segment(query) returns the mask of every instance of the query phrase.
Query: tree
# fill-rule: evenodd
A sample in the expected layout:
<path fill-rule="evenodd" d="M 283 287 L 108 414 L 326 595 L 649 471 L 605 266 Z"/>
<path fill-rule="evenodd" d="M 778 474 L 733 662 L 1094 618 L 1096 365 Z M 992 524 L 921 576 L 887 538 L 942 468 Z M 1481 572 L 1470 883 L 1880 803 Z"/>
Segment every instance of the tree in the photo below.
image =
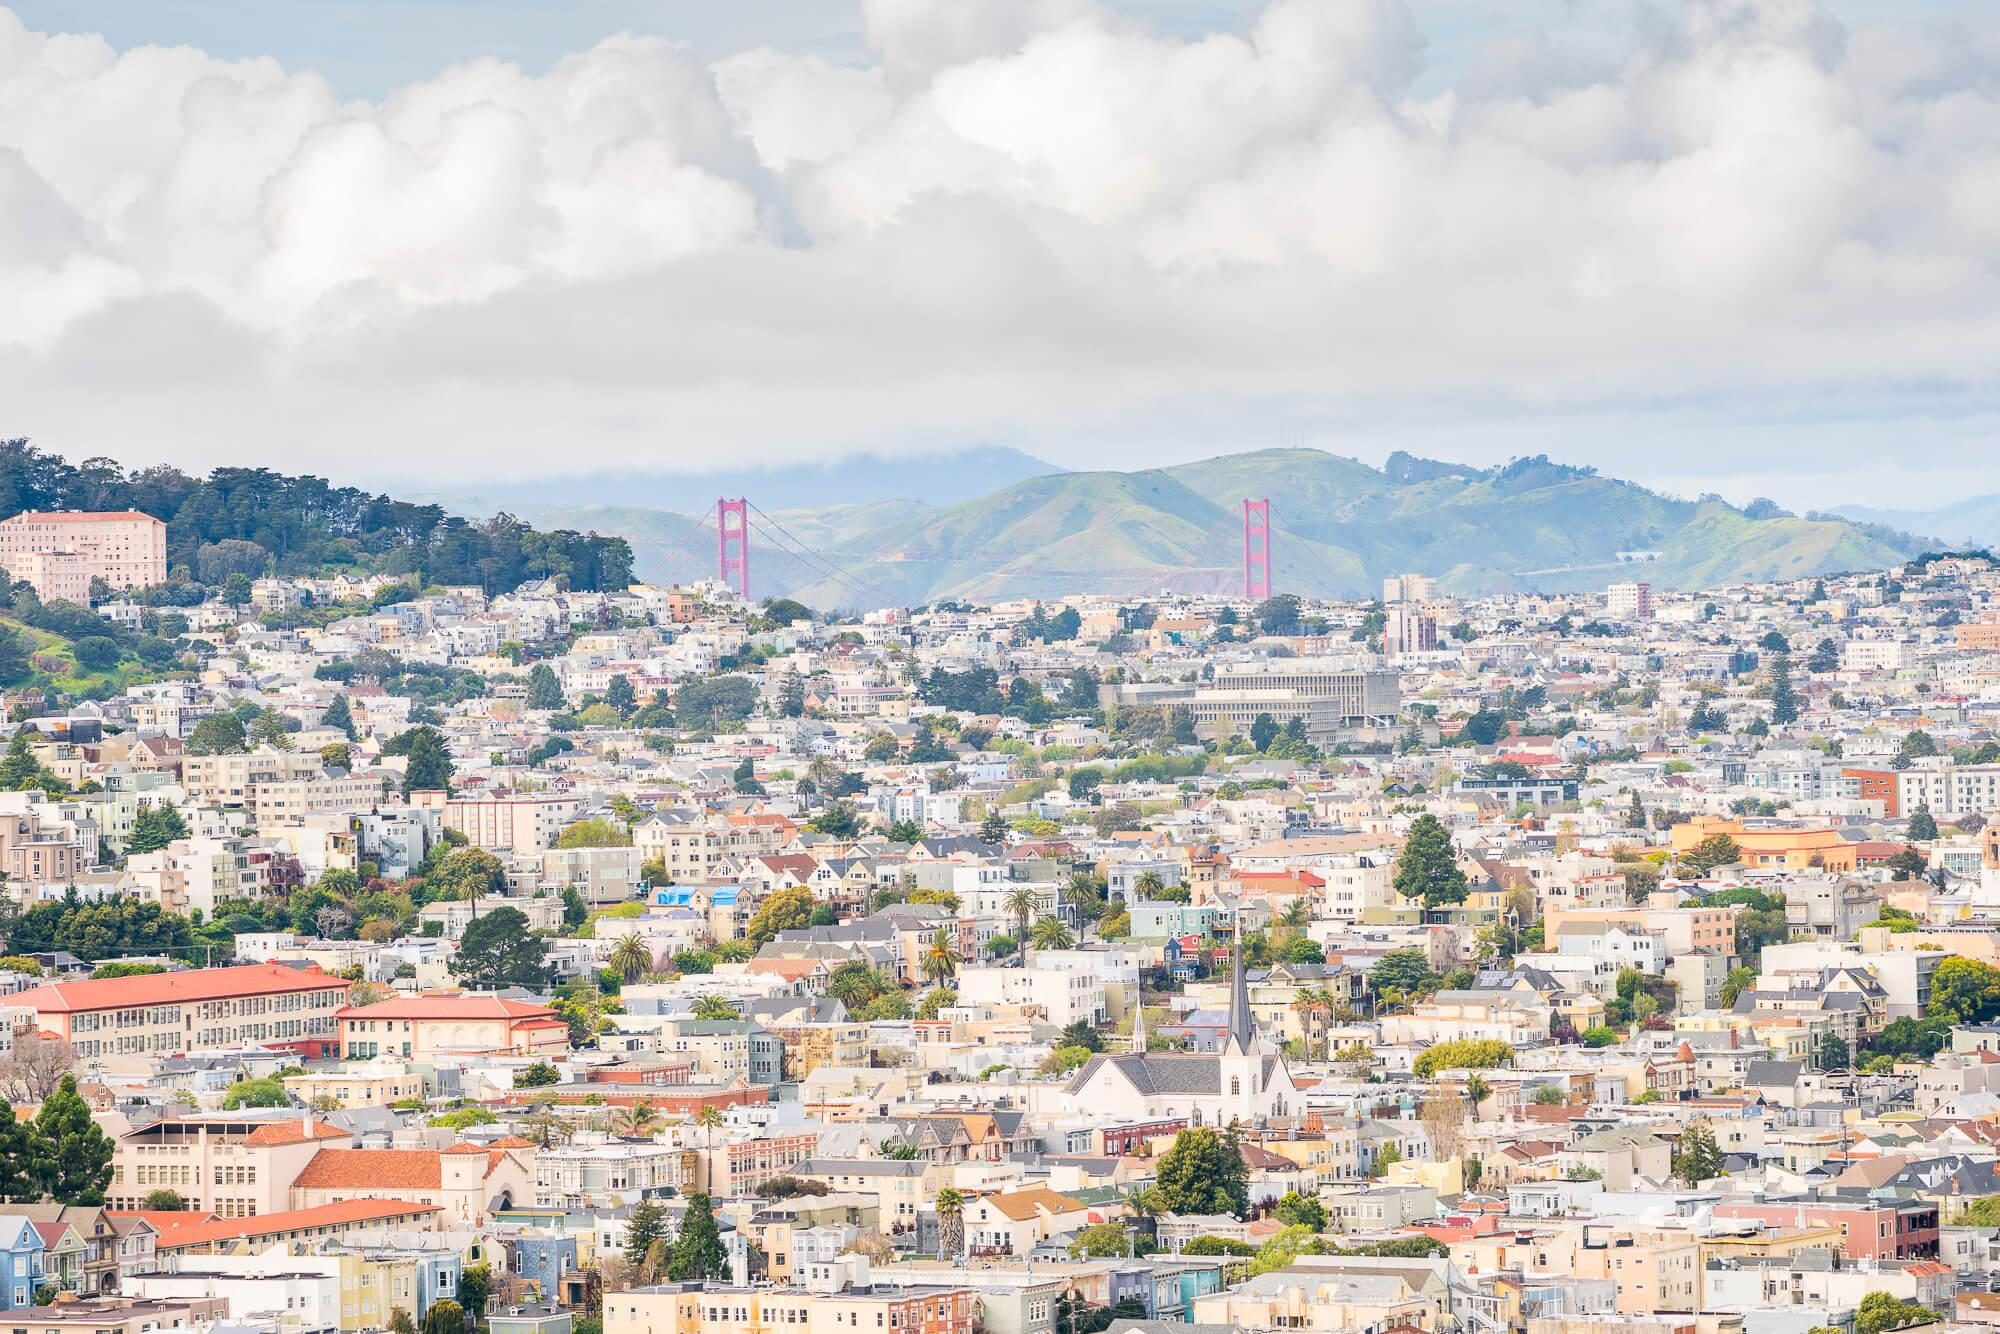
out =
<path fill-rule="evenodd" d="M 810 924 L 815 903 L 811 892 L 803 888 L 777 890 L 762 902 L 748 924 L 744 937 L 755 947 L 759 948 L 776 938 L 779 932 L 802 929 Z"/>
<path fill-rule="evenodd" d="M 12 1103 L 0 1100 L 0 1201 L 34 1202 L 41 1198 L 31 1168 L 32 1125 L 18 1122 Z"/>
<path fill-rule="evenodd" d="M 390 1334 L 417 1334 L 417 1328 L 408 1310 L 399 1306 L 391 1309 L 389 1321 Z"/>
<path fill-rule="evenodd" d="M 271 1076 L 258 1078 L 239 1078 L 225 1090 L 223 1104 L 226 1111 L 244 1108 L 273 1108 L 289 1106 L 290 1098 L 281 1080 Z"/>
<path fill-rule="evenodd" d="M 628 1219 L 626 1252 L 626 1261 L 636 1267 L 643 1265 L 647 1250 L 665 1235 L 665 1212 L 661 1205 L 650 1199 L 643 1199 L 634 1206 Z"/>
<path fill-rule="evenodd" d="M 449 791 L 454 768 L 442 735 L 429 726 L 419 726 L 401 735 L 409 738 L 404 753 L 407 758 L 403 787 L 405 797 L 417 791 Z"/>
<path fill-rule="evenodd" d="M 721 1280 L 728 1275 L 728 1257 L 714 1216 L 710 1195 L 698 1192 L 688 1196 L 679 1231 L 673 1244 L 667 1277 L 676 1282 Z"/>
<path fill-rule="evenodd" d="M 1906 837 L 1912 841 L 1935 841 L 1939 836 L 1937 823 L 1927 804 L 1920 802 L 1910 816 L 1906 829 Z"/>
<path fill-rule="evenodd" d="M 1017 926 L 1014 937 L 1024 956 L 1029 934 L 1029 923 L 1038 906 L 1037 897 L 1033 890 L 1023 887 L 1009 892 L 1004 901 L 1005 910 L 1015 919 Z"/>
<path fill-rule="evenodd" d="M 1370 988 L 1378 997 L 1392 992 L 1405 997 L 1417 994 L 1434 981 L 1437 975 L 1431 970 L 1424 950 L 1417 946 L 1384 952 L 1367 975 Z"/>
<path fill-rule="evenodd" d="M 518 909 L 504 906 L 468 924 L 449 968 L 457 978 L 471 986 L 494 988 L 515 985 L 537 988 L 546 985 L 547 940 L 530 933 L 527 917 Z"/>
<path fill-rule="evenodd" d="M 1112 1258 L 1127 1258 L 1131 1253 L 1132 1239 L 1122 1223 L 1109 1222 L 1087 1226 L 1079 1230 L 1071 1242 L 1068 1253 L 1072 1260 Z"/>
<path fill-rule="evenodd" d="M 560 1072 L 554 1064 L 546 1060 L 542 1060 L 533 1063 L 516 1074 L 514 1081 L 514 1088 L 531 1088 L 551 1086 L 559 1083 L 561 1079 Z"/>
<path fill-rule="evenodd" d="M 1511 1064 L 1514 1050 L 1504 1041 L 1485 1039 L 1457 1039 L 1436 1043 L 1424 1049 L 1413 1062 L 1413 1073 L 1419 1078 L 1425 1079 L 1442 1070 L 1491 1068 Z"/>
<path fill-rule="evenodd" d="M 29 1154 L 30 1172 L 45 1197 L 67 1203 L 102 1205 L 104 1189 L 111 1183 L 114 1146 L 97 1124 L 78 1090 L 74 1075 L 65 1075 L 54 1093 L 42 1106 L 30 1133 Z"/>
<path fill-rule="evenodd" d="M 189 837 L 189 828 L 177 808 L 169 803 L 162 801 L 142 807 L 135 816 L 131 832 L 124 849 L 127 856 L 148 854 L 165 848 L 175 841 Z"/>
<path fill-rule="evenodd" d="M 532 709 L 557 711 L 566 708 L 567 701 L 560 683 L 553 669 L 547 663 L 538 663 L 530 669 L 526 705 Z"/>
<path fill-rule="evenodd" d="M 964 1252 L 963 1218 L 965 1199 L 961 1192 L 951 1187 L 944 1187 L 937 1193 L 935 1204 L 939 1222 L 940 1257 L 957 1257 Z"/>
<path fill-rule="evenodd" d="M 1273 1212 L 1277 1220 L 1289 1226 L 1305 1226 L 1316 1232 L 1324 1231 L 1329 1220 L 1324 1206 L 1314 1197 L 1303 1195 L 1295 1190 L 1289 1192 L 1279 1200 Z"/>
<path fill-rule="evenodd" d="M 247 749 L 247 737 L 243 723 L 233 712 L 221 712 L 202 719 L 188 736 L 185 749 L 187 754 L 201 756 L 242 753 Z M 0 770 L 0 782 L 5 780 L 5 772 Z"/>
<path fill-rule="evenodd" d="M 1005 843 L 1009 830 L 1008 824 L 997 807 L 990 810 L 981 824 L 978 836 L 980 841 L 988 846 L 999 847 Z"/>
<path fill-rule="evenodd" d="M 741 1015 L 736 1006 L 722 996 L 710 993 L 697 996 L 690 1009 L 690 1017 L 705 1021 L 728 1021 L 738 1019 Z"/>
<path fill-rule="evenodd" d="M 607 685 L 604 702 L 619 713 L 621 717 L 629 716 L 637 704 L 636 693 L 630 681 L 626 676 L 621 674 L 613 676 Z"/>
<path fill-rule="evenodd" d="M 323 713 L 320 720 L 322 725 L 339 729 L 350 741 L 357 740 L 357 734 L 346 694 L 336 695 L 333 701 Z"/>
<path fill-rule="evenodd" d="M 1951 956 L 1941 961 L 1933 974 L 1927 1012 L 1929 1016 L 1962 1025 L 1982 1023 L 2000 1014 L 2000 968 L 1958 956 Z"/>
<path fill-rule="evenodd" d="M 482 1262 L 461 1267 L 456 1290 L 457 1301 L 475 1324 L 485 1315 L 488 1299 L 492 1285 L 492 1272 L 489 1263 Z"/>
<path fill-rule="evenodd" d="M 1030 933 L 1030 939 L 1035 948 L 1045 950 L 1068 950 L 1074 945 L 1074 939 L 1069 927 L 1058 918 L 1047 916 L 1035 922 Z"/>
<path fill-rule="evenodd" d="M 1291 594 L 1280 594 L 1260 603 L 1253 614 L 1260 629 L 1265 635 L 1288 636 L 1298 634 L 1301 627 L 1301 605 L 1298 597 Z"/>
<path fill-rule="evenodd" d="M 1806 665 L 1808 671 L 1821 674 L 1836 670 L 1840 663 L 1840 651 L 1838 645 L 1830 638 L 1822 638 L 1808 657 Z"/>
<path fill-rule="evenodd" d="M 920 962 L 920 969 L 926 979 L 934 985 L 953 978 L 957 972 L 958 960 L 955 943 L 950 933 L 942 927 L 930 936 L 928 947 Z"/>
<path fill-rule="evenodd" d="M 1172 1147 L 1161 1158 L 1156 1172 L 1155 1199 L 1162 1212 L 1184 1214 L 1229 1214 L 1241 1217 L 1248 1209 L 1248 1170 L 1232 1135 L 1227 1137 L 1210 1127 L 1190 1127 L 1179 1132 Z"/>
<path fill-rule="evenodd" d="M 557 840 L 557 848 L 617 847 L 631 846 L 630 832 L 623 823 L 615 819 L 596 817 L 574 823 L 564 828 Z"/>
<path fill-rule="evenodd" d="M 1266 752 L 1279 734 L 1279 726 L 1269 713 L 1260 712 L 1254 718 L 1250 729 L 1249 738 L 1254 749 L 1260 753 Z"/>
<path fill-rule="evenodd" d="M 1716 834 L 1703 839 L 1677 860 L 1680 868 L 1691 873 L 1698 878 L 1705 876 L 1718 867 L 1737 863 L 1742 857 L 1740 846 L 1727 834 Z"/>
<path fill-rule="evenodd" d="M 1781 726 L 1787 725 L 1797 720 L 1799 713 L 1798 699 L 1792 683 L 1790 658 L 1785 653 L 1779 653 L 1772 664 L 1771 675 L 1771 723 Z"/>
<path fill-rule="evenodd" d="M 483 897 L 502 895 L 507 887 L 505 868 L 495 855 L 480 848 L 462 847 L 450 851 L 426 878 L 426 885 L 433 900 L 469 902 L 476 914 L 478 900 Z"/>
<path fill-rule="evenodd" d="M 1746 966 L 1739 966 L 1730 970 L 1720 988 L 1720 1002 L 1724 1009 L 1733 1008 L 1742 992 L 1753 985 L 1756 975 L 1755 970 Z"/>
<path fill-rule="evenodd" d="M 1851 1053 L 1848 1043 L 1837 1035 L 1829 1032 L 1823 1036 L 1817 1052 L 1819 1068 L 1825 1071 L 1837 1071 L 1847 1069 L 1851 1063 Z"/>
<path fill-rule="evenodd" d="M 632 983 L 654 968 L 655 959 L 652 951 L 638 932 L 631 932 L 622 937 L 607 960 L 611 969 L 620 974 L 624 982 Z"/>
<path fill-rule="evenodd" d="M 1721 1175 L 1723 1168 L 1723 1157 L 1707 1118 L 1697 1118 L 1691 1122 L 1681 1134 L 1671 1161 L 1672 1174 L 1692 1188 Z"/>
<path fill-rule="evenodd" d="M 440 1299 L 431 1306 L 424 1316 L 420 1334 L 466 1334 L 466 1324 L 464 1310 L 458 1302 L 448 1299 Z"/>
<path fill-rule="evenodd" d="M 1426 813 L 1414 819 L 1395 868 L 1393 884 L 1398 893 L 1409 899 L 1421 899 L 1428 909 L 1463 902 L 1467 895 L 1467 876 L 1457 863 L 1449 834 L 1435 816 Z"/>
<path fill-rule="evenodd" d="M 1941 1323 L 1941 1319 L 1937 1313 L 1916 1302 L 1901 1299 L 1882 1291 L 1873 1291 L 1864 1295 L 1857 1306 L 1853 1334 L 1883 1334 L 1890 1330 Z"/>
<path fill-rule="evenodd" d="M 1923 853 L 1912 847 L 1906 845 L 1886 862 L 1892 873 L 1892 880 L 1903 881 L 1924 878 L 1929 866 L 1929 860 Z"/>

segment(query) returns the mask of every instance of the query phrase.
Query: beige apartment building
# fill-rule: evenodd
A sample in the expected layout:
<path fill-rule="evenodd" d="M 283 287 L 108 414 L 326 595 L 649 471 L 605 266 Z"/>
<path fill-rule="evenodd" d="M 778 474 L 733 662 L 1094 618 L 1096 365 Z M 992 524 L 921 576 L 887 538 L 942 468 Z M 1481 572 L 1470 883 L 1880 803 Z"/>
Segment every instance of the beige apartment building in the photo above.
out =
<path fill-rule="evenodd" d="M 815 1292 L 800 1288 L 735 1289 L 717 1286 L 698 1291 L 673 1283 L 607 1294 L 603 1297 L 604 1334 L 851 1334 L 858 1330 L 912 1334 L 970 1334 L 974 1322 L 975 1295 L 967 1289 L 880 1286 L 860 1291 Z"/>
<path fill-rule="evenodd" d="M 291 1113 L 282 1117 L 217 1114 L 167 1118 L 127 1132 L 114 1141 L 113 1176 L 105 1202 L 113 1210 L 142 1209 L 146 1195 L 161 1188 L 176 1191 L 196 1213 L 210 1212 L 228 1220 L 285 1212 L 292 1185 L 321 1148 L 352 1145 L 350 1132 Z"/>
<path fill-rule="evenodd" d="M 471 845 L 499 854 L 526 856 L 552 849 L 565 826 L 576 818 L 577 804 L 575 798 L 551 796 L 472 796 L 451 798 L 441 791 L 412 793 L 411 806 L 441 811 L 443 825 L 464 835 Z"/>
<path fill-rule="evenodd" d="M 318 773 L 314 776 L 252 783 L 247 790 L 247 807 L 260 827 L 299 823 L 314 815 L 333 815 L 371 808 L 383 800 L 385 783 L 393 782 L 387 770 L 344 774 Z"/>
<path fill-rule="evenodd" d="M 0 568 L 34 585 L 40 598 L 87 603 L 90 580 L 100 578 L 114 589 L 143 588 L 165 583 L 167 578 L 166 525 L 156 517 L 136 512 L 28 512 L 0 521 Z"/>
<path fill-rule="evenodd" d="M 40 1030 L 68 1040 L 80 1059 L 113 1062 L 122 1055 L 140 1063 L 161 1055 L 263 1044 L 284 1044 L 308 1057 L 330 1054 L 336 1035 L 335 1014 L 346 1004 L 348 981 L 320 973 L 270 963 L 126 977 L 54 983 L 14 994 L 8 1004 L 35 1008 Z"/>
<path fill-rule="evenodd" d="M 253 790 L 258 785 L 312 780 L 324 774 L 325 763 L 317 753 L 265 748 L 252 753 L 187 756 L 183 762 L 182 781 L 191 805 L 242 808 L 251 805 Z"/>
<path fill-rule="evenodd" d="M 1535 1268 L 1540 1272 L 1615 1282 L 1615 1309 L 1623 1316 L 1652 1315 L 1659 1312 L 1691 1312 L 1696 1309 L 1701 1275 L 1700 1239 L 1688 1233 L 1587 1225 L 1564 1229 L 1536 1241 Z"/>

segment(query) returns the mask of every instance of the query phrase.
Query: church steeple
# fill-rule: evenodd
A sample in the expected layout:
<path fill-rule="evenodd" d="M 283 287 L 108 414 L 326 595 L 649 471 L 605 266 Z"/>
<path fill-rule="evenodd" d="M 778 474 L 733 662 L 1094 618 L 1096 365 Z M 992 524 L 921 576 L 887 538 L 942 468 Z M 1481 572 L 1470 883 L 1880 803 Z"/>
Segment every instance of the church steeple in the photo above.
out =
<path fill-rule="evenodd" d="M 1239 906 L 1232 938 L 1231 961 L 1232 972 L 1229 1007 L 1229 1031 L 1228 1044 L 1240 1053 L 1249 1053 L 1255 1040 L 1255 1024 L 1248 1000 L 1245 970 L 1243 922 Z"/>
<path fill-rule="evenodd" d="M 1144 1024 L 1143 986 L 1141 986 L 1137 1003 L 1135 1005 L 1130 1051 L 1137 1054 L 1144 1054 L 1147 1050 L 1147 1039 Z"/>

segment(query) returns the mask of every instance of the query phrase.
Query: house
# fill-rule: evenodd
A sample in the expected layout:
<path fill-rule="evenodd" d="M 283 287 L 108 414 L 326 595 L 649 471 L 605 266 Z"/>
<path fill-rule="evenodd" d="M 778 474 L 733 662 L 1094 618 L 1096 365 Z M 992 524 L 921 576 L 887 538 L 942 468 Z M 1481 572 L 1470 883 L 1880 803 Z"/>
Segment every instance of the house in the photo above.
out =
<path fill-rule="evenodd" d="M 472 1226 L 491 1212 L 535 1200 L 535 1173 L 527 1151 L 513 1148 L 482 1148 L 461 1142 L 442 1150 L 320 1148 L 291 1186 L 291 1206 L 296 1210 L 361 1199 L 410 1201 L 438 1206 L 445 1226 Z"/>
<path fill-rule="evenodd" d="M 36 1306 L 38 1289 L 46 1280 L 43 1262 L 45 1243 L 42 1235 L 31 1220 L 18 1214 L 0 1214 L 0 1310 L 16 1310 Z"/>
<path fill-rule="evenodd" d="M 568 1025 L 550 1007 L 488 995 L 432 994 L 391 999 L 364 1006 L 348 1006 L 338 1010 L 340 1052 L 347 1060 L 363 1060 L 386 1055 L 421 1061 L 473 1054 L 498 1053 L 555 1059 L 569 1053 Z"/>
<path fill-rule="evenodd" d="M 1093 1222 L 1090 1210 L 1083 1202 L 1041 1187 L 983 1196 L 965 1205 L 963 1227 L 968 1254 L 976 1256 L 1027 1256 L 1041 1242 L 1079 1230 Z"/>

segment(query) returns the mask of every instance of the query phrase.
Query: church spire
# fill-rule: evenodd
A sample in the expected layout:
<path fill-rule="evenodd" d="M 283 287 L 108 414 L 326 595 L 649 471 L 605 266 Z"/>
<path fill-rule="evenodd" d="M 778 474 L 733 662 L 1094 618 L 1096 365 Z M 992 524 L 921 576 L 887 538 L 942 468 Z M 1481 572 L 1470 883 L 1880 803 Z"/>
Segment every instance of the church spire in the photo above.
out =
<path fill-rule="evenodd" d="M 1238 1051 L 1247 1053 L 1251 1049 L 1254 1033 L 1254 1021 L 1248 1001 L 1244 954 L 1244 937 L 1242 911 L 1239 904 L 1232 940 L 1232 971 L 1229 1008 L 1229 1036 Z"/>
<path fill-rule="evenodd" d="M 1143 1054 L 1147 1051 L 1147 1038 L 1144 1026 L 1143 983 L 1138 989 L 1138 1000 L 1135 1006 L 1130 1050 L 1134 1053 Z"/>

